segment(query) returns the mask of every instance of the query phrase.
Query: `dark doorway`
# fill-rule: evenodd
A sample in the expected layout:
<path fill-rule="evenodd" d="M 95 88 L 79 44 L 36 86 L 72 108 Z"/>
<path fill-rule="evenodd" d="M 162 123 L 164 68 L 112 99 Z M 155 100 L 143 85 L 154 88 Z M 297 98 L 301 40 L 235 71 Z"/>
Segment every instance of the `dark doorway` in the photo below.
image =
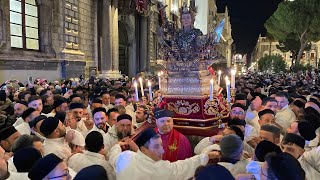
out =
<path fill-rule="evenodd" d="M 122 75 L 123 74 L 128 75 L 129 71 L 129 63 L 128 48 L 129 44 L 128 43 L 128 36 L 126 28 L 123 22 L 119 21 L 119 72 L 120 70 Z"/>

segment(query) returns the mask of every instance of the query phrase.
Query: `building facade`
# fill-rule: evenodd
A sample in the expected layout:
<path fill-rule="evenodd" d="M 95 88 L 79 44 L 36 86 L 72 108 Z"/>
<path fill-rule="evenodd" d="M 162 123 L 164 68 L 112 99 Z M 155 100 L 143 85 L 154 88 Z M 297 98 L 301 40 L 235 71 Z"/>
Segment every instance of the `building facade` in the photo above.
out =
<path fill-rule="evenodd" d="M 280 51 L 276 46 L 280 43 L 274 40 L 269 40 L 268 38 L 261 36 L 258 37 L 257 43 L 254 50 L 252 54 L 252 57 L 253 63 L 258 61 L 261 58 L 268 55 L 278 55 L 282 56 L 286 63 L 289 68 L 292 64 L 292 55 L 289 51 L 285 53 Z M 305 65 L 309 64 L 314 67 L 318 67 L 317 66 L 319 62 L 320 54 L 320 41 L 318 42 L 312 42 L 311 48 L 309 51 L 305 51 L 302 57 L 300 62 Z"/>
<path fill-rule="evenodd" d="M 157 6 L 158 0 L 61 0 L 0 0 L 0 82 L 9 79 L 17 79 L 25 83 L 29 76 L 51 80 L 83 76 L 87 77 L 94 75 L 110 78 L 119 78 L 123 74 L 133 76 L 142 71 L 153 72 L 156 65 L 158 45 L 156 31 L 159 24 L 159 14 Z M 207 7 L 206 13 L 200 16 L 207 20 L 203 22 L 207 27 L 207 31 L 213 28 L 217 21 L 211 21 L 216 15 L 215 1 L 205 0 L 197 0 L 199 7 Z M 176 21 L 179 26 L 178 10 L 185 0 L 161 0 L 169 6 L 166 8 L 169 20 Z M 231 27 L 228 19 L 224 37 L 229 45 L 231 34 Z M 228 51 L 223 51 L 225 57 L 229 57 Z M 224 12 L 223 16 L 228 18 Z"/>

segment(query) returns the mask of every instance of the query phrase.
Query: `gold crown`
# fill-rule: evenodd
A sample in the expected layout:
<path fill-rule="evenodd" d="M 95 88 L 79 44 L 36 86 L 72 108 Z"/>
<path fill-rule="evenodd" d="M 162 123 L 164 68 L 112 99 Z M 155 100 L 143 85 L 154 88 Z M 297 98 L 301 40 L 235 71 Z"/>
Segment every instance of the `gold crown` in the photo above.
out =
<path fill-rule="evenodd" d="M 187 2 L 184 2 L 182 7 L 180 9 L 180 15 L 185 14 L 191 14 L 193 17 L 196 13 L 196 11 L 195 7 L 189 6 L 191 7 L 188 7 Z"/>

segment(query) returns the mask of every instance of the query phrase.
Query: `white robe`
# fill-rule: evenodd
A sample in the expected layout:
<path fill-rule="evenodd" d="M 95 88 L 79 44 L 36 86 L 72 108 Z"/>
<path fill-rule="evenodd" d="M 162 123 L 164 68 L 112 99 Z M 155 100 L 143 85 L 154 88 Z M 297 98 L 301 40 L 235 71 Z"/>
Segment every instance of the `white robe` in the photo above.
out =
<path fill-rule="evenodd" d="M 289 127 L 291 126 L 292 122 L 294 122 L 296 119 L 296 117 L 294 113 L 288 106 L 287 104 L 286 106 L 282 108 L 283 109 L 277 111 L 275 118 L 276 118 L 275 122 L 277 123 L 285 130 Z"/>
<path fill-rule="evenodd" d="M 202 165 L 206 165 L 209 159 L 207 154 L 203 154 L 194 156 L 185 160 L 180 160 L 173 163 L 164 160 L 156 161 L 153 160 L 140 151 L 136 152 L 128 151 L 121 152 L 121 147 L 117 144 L 111 148 L 109 157 L 111 165 L 115 168 L 117 180 L 145 180 L 149 179 L 156 180 L 185 180 L 194 176 L 196 168 Z"/>
<path fill-rule="evenodd" d="M 26 122 L 22 122 L 21 124 L 16 127 L 15 127 L 18 132 L 22 135 L 26 134 L 30 135 L 31 133 L 31 129 L 28 123 Z"/>
<path fill-rule="evenodd" d="M 6 179 L 9 180 L 29 180 L 28 176 L 28 172 L 24 173 L 16 172 L 10 172 L 10 176 Z"/>
<path fill-rule="evenodd" d="M 320 146 L 318 147 L 313 149 L 313 150 L 305 152 L 298 160 L 300 162 L 301 166 L 304 170 L 305 171 L 307 180 L 312 180 L 319 179 L 320 175 Z"/>
<path fill-rule="evenodd" d="M 248 124 L 245 125 L 244 141 L 247 141 L 254 137 L 258 137 L 259 135 L 259 133 L 257 129 L 256 129 L 252 126 Z"/>
<path fill-rule="evenodd" d="M 49 139 L 45 139 L 43 144 L 44 152 L 44 156 L 49 154 L 52 153 L 56 155 L 60 158 L 65 160 L 69 158 L 71 155 L 71 150 L 68 144 L 65 140 L 63 136 L 62 138 Z"/>
<path fill-rule="evenodd" d="M 114 125 L 109 129 L 108 134 L 107 132 L 104 136 L 104 143 L 106 151 L 109 152 L 109 151 L 119 140 L 118 135 L 117 137 L 117 133 L 116 126 Z"/>
<path fill-rule="evenodd" d="M 108 179 L 113 180 L 115 179 L 115 174 L 113 169 L 109 162 L 105 159 L 105 156 L 101 154 L 88 151 L 84 151 L 84 153 L 77 153 L 73 155 L 69 158 L 67 163 L 69 167 L 78 173 L 81 170 L 86 167 L 93 165 L 100 165 L 106 169 L 108 175 Z"/>
<path fill-rule="evenodd" d="M 230 171 L 231 174 L 235 177 L 240 174 L 245 174 L 247 172 L 246 167 L 249 163 L 249 161 L 245 159 L 239 161 L 234 164 L 226 162 L 219 162 L 218 164 L 223 166 Z"/>

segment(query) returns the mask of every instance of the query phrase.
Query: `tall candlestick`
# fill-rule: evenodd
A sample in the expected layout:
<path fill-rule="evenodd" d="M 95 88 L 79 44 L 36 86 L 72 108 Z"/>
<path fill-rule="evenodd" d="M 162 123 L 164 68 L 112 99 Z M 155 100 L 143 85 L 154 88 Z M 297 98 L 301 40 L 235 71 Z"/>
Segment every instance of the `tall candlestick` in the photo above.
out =
<path fill-rule="evenodd" d="M 161 90 L 161 72 L 158 72 L 158 78 L 159 90 Z"/>
<path fill-rule="evenodd" d="M 235 89 L 235 79 L 236 71 L 237 70 L 233 69 L 231 71 L 231 88 L 234 89 Z"/>
<path fill-rule="evenodd" d="M 231 95 L 230 90 L 230 82 L 227 76 L 226 79 L 226 84 L 227 98 L 227 102 L 230 103 L 231 103 L 231 100 L 230 93 Z"/>
<path fill-rule="evenodd" d="M 153 101 L 152 92 L 151 86 L 151 82 L 148 80 L 149 94 L 150 99 L 149 100 L 150 102 Z"/>
<path fill-rule="evenodd" d="M 213 79 L 211 79 L 210 82 L 210 101 L 214 100 L 213 99 Z"/>
<path fill-rule="evenodd" d="M 218 73 L 218 85 L 220 86 L 221 72 L 221 70 L 219 70 Z"/>
<path fill-rule="evenodd" d="M 138 87 L 136 86 L 138 86 L 136 81 L 134 81 L 135 95 L 135 99 L 137 103 L 139 100 L 138 91 Z"/>
<path fill-rule="evenodd" d="M 140 86 L 142 97 L 144 97 L 144 91 L 142 79 L 140 76 L 139 80 Z"/>

